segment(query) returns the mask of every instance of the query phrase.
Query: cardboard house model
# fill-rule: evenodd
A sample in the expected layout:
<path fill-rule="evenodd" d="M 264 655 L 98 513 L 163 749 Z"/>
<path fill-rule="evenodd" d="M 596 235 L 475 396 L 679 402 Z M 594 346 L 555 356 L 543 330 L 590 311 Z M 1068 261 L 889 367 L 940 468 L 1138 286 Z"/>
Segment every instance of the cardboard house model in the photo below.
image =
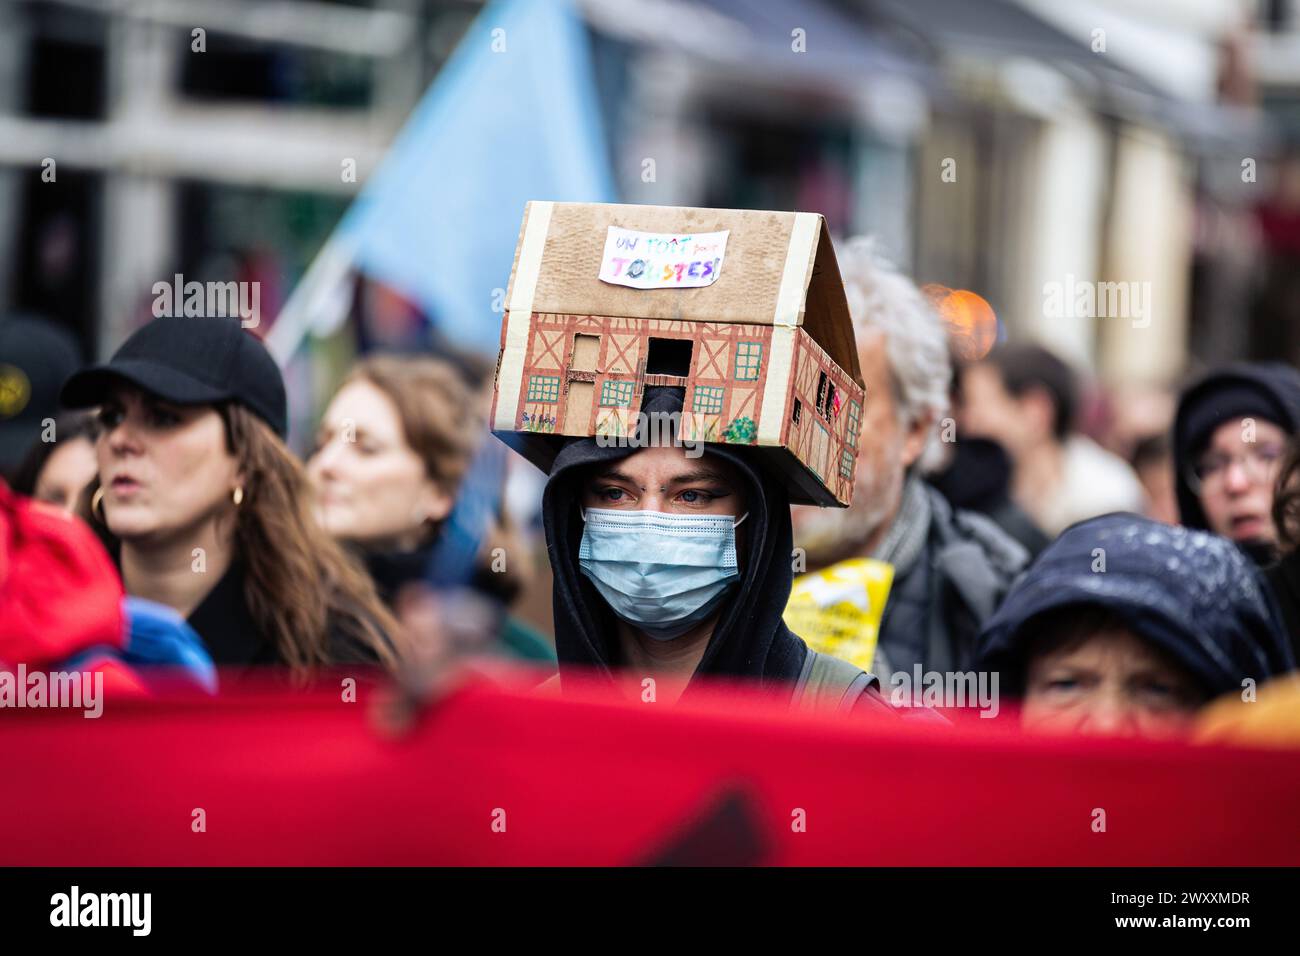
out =
<path fill-rule="evenodd" d="M 822 215 L 807 213 L 533 201 L 527 204 L 509 284 L 491 415 L 493 432 L 546 472 L 569 435 L 616 439 L 636 433 L 644 388 L 655 384 L 682 387 L 684 399 L 678 435 L 681 440 L 751 445 L 787 483 L 793 503 L 846 507 L 851 501 L 864 391 L 844 288 Z"/>

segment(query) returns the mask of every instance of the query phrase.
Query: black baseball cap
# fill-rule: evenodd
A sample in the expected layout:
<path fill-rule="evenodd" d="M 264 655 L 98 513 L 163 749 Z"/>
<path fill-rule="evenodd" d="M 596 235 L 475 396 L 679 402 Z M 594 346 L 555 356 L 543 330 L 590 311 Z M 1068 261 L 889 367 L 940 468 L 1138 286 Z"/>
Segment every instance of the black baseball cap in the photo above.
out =
<path fill-rule="evenodd" d="M 123 380 L 168 401 L 181 405 L 212 404 L 230 400 L 246 406 L 284 439 L 287 432 L 287 405 L 283 378 L 276 363 L 260 340 L 244 329 L 238 317 L 165 317 L 155 319 L 132 334 L 107 363 L 77 371 L 64 385 L 60 396 L 64 405 L 73 409 L 101 404 L 113 382 Z"/>

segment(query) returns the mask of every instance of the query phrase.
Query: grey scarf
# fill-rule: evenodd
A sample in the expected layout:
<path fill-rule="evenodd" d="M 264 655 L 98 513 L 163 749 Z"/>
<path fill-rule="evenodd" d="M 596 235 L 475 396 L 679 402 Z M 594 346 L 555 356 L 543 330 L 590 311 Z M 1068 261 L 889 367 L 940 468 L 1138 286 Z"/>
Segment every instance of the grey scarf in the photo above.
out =
<path fill-rule="evenodd" d="M 896 577 L 901 577 L 909 571 L 922 553 L 929 530 L 931 518 L 931 505 L 920 477 L 914 473 L 910 473 L 905 482 L 898 511 L 887 532 L 871 556 L 894 566 Z"/>

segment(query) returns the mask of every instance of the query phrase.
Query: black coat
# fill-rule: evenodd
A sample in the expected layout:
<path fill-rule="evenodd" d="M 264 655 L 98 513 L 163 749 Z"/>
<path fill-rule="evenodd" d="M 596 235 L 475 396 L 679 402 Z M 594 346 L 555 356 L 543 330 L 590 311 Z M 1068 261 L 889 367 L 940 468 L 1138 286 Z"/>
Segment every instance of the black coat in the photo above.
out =
<path fill-rule="evenodd" d="M 246 570 L 242 562 L 236 559 L 217 583 L 188 617 L 187 621 L 199 635 L 217 667 L 235 667 L 278 665 L 285 663 L 270 636 L 260 630 L 248 607 L 245 596 Z M 332 617 L 327 620 L 329 657 L 331 665 L 376 665 L 380 663 L 378 656 L 371 648 L 354 638 L 338 619 Z"/>

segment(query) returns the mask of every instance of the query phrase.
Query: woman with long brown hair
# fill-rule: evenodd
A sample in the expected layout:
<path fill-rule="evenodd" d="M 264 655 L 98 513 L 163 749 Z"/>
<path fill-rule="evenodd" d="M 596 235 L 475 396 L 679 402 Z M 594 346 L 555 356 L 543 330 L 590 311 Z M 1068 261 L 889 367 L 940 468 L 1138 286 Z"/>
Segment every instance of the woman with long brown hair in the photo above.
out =
<path fill-rule="evenodd" d="M 160 318 L 134 333 L 107 364 L 77 372 L 64 386 L 63 403 L 73 407 L 99 406 L 98 477 L 91 494 L 89 519 L 114 548 L 127 592 L 173 607 L 197 630 L 217 665 L 282 664 L 303 677 L 321 666 L 374 663 L 395 670 L 400 657 L 397 624 L 377 597 L 369 577 L 314 521 L 311 489 L 302 466 L 284 442 L 287 416 L 283 380 L 271 355 L 235 318 Z"/>
<path fill-rule="evenodd" d="M 493 471 L 481 445 L 488 433 L 486 415 L 491 396 L 485 390 L 492 368 L 475 367 L 470 360 L 429 356 L 378 354 L 359 360 L 331 400 L 321 420 L 307 471 L 315 487 L 318 519 L 331 535 L 360 555 L 382 598 L 391 606 L 402 606 L 401 598 L 433 580 L 441 587 L 463 584 L 485 599 L 495 620 L 493 649 L 516 657 L 549 661 L 555 658 L 548 642 L 506 611 L 528 580 L 528 562 L 520 559 L 496 566 L 491 554 L 524 554 L 502 507 L 480 516 L 483 526 L 471 519 L 459 520 L 453 510 L 466 504 L 462 494 L 499 498 L 504 475 Z"/>

